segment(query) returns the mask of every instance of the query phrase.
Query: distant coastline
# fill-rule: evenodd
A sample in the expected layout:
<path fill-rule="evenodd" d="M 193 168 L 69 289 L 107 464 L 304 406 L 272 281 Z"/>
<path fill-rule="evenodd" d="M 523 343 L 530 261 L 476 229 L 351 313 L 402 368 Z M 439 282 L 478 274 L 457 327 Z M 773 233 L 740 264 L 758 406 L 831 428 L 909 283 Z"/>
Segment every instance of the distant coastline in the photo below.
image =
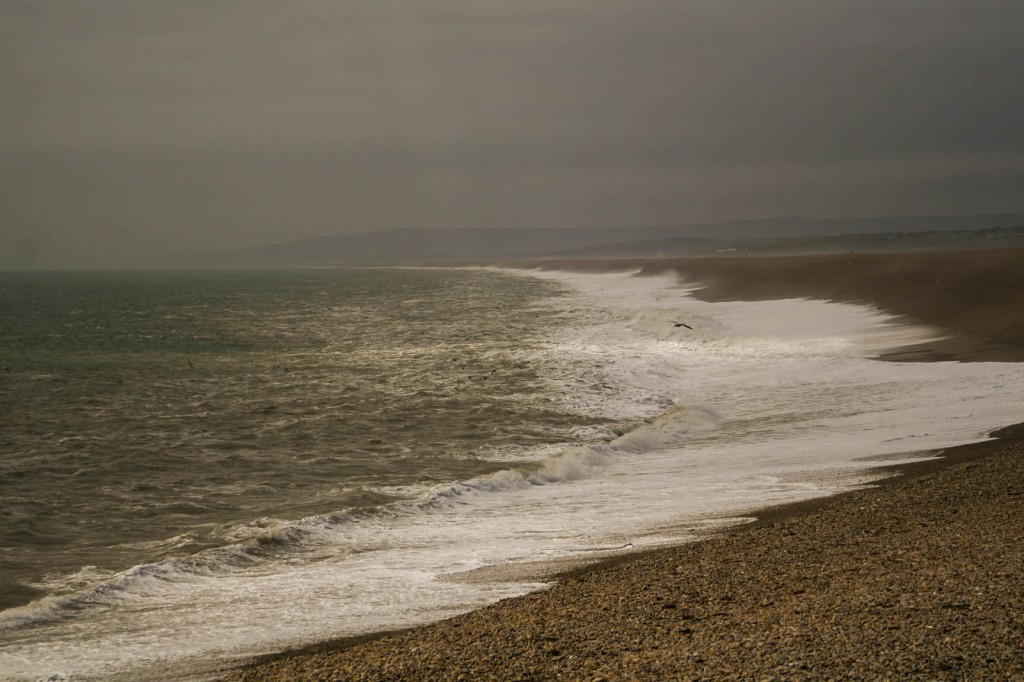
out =
<path fill-rule="evenodd" d="M 542 258 L 578 259 L 601 258 L 651 258 L 744 255 L 780 255 L 829 253 L 906 252 L 1024 247 L 1024 213 L 956 216 L 918 216 L 848 219 L 799 217 L 739 220 L 703 224 L 580 228 L 426 229 L 409 228 L 347 234 L 334 234 L 233 250 L 213 251 L 196 250 L 144 255 L 123 267 L 266 267 L 457 264 L 505 259 Z"/>

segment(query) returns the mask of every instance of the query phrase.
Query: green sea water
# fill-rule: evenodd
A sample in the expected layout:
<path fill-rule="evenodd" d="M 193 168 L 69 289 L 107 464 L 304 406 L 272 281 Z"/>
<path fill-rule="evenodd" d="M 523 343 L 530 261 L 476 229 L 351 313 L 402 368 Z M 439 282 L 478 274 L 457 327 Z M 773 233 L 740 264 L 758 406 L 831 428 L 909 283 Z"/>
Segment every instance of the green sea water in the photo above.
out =
<path fill-rule="evenodd" d="M 558 293 L 553 283 L 476 270 L 365 269 L 318 270 L 0 273 L 0 580 L 0 608 L 20 605 L 40 596 L 72 590 L 116 571 L 238 541 L 238 524 L 259 525 L 264 518 L 295 518 L 342 509 L 375 507 L 402 497 L 402 488 L 476 477 L 500 466 L 477 456 L 481 448 L 521 447 L 565 439 L 575 420 L 544 401 L 544 386 L 522 352 L 556 313 L 534 303 Z"/>

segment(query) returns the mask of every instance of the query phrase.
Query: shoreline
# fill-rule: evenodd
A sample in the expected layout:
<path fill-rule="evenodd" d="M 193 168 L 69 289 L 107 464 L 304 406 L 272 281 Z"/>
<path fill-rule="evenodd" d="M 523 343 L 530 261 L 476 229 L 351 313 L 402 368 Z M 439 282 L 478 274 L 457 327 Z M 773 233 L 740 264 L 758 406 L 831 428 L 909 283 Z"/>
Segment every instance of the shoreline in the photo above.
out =
<path fill-rule="evenodd" d="M 336 639 L 254 659 L 226 675 L 225 680 L 375 679 L 664 679 L 674 677 L 943 677 L 1024 675 L 1024 614 L 1024 542 L 1024 423 L 994 431 L 990 440 L 947 449 L 936 459 L 866 470 L 886 477 L 864 488 L 757 511 L 755 521 L 721 530 L 703 541 L 630 552 L 557 573 L 550 589 L 499 602 L 440 622 L 408 629 Z M 785 292 L 818 291 L 817 297 L 840 301 L 800 266 L 768 283 L 740 267 L 756 259 L 706 259 L 706 265 L 675 261 L 615 261 L 617 270 L 629 266 L 653 273 L 669 268 L 708 285 L 707 273 L 718 269 L 717 281 L 694 293 L 705 300 L 726 300 L 752 285 L 766 298 Z M 977 334 L 882 360 L 985 360 L 1024 357 L 1024 345 Z M 960 517 L 999 518 L 999 504 L 1006 508 L 1002 524 L 964 535 L 952 551 L 943 538 Z M 976 593 L 977 557 L 990 556 L 996 546 L 1004 568 Z M 928 573 L 944 590 L 913 589 L 887 596 L 894 584 L 917 585 L 921 573 Z M 539 266 L 566 269 L 609 268 L 610 261 L 545 262 Z M 989 303 L 988 323 L 1019 307 L 1004 298 Z M 898 310 L 890 303 L 882 308 L 925 323 L 930 312 Z M 871 285 L 863 285 L 844 300 L 868 302 Z M 971 305 L 972 296 L 944 300 L 945 309 Z M 910 537 L 918 538 L 893 558 L 890 545 Z M 947 499 L 966 498 L 968 509 L 951 509 Z M 835 268 L 825 257 L 797 257 L 819 262 L 815 267 Z M 917 635 L 937 629 L 943 638 L 923 641 Z M 991 488 L 1004 481 L 1006 495 L 993 496 Z M 935 261 L 918 257 L 929 277 Z M 982 599 L 987 593 L 1000 596 L 998 604 Z M 1020 251 L 1010 259 L 1011 270 L 1024 254 Z"/>
<path fill-rule="evenodd" d="M 900 322 L 931 327 L 947 334 L 944 339 L 891 350 L 891 359 L 902 361 L 1024 361 L 1024 254 L 1024 248 L 999 250 L 902 254 L 863 254 L 747 257 L 719 256 L 696 258 L 576 260 L 554 259 L 503 263 L 508 267 L 599 272 L 637 270 L 638 276 L 674 273 L 689 283 L 701 284 L 689 294 L 707 302 L 776 300 L 791 298 L 804 298 L 872 306 L 891 314 Z"/>
<path fill-rule="evenodd" d="M 587 680 L 696 678 L 858 679 L 888 677 L 925 679 L 1016 678 L 1024 671 L 1024 422 L 993 431 L 991 440 L 949 448 L 933 459 L 870 470 L 885 476 L 864 488 L 760 510 L 756 519 L 697 542 L 632 552 L 559 573 L 549 589 L 503 600 L 459 616 L 416 627 L 327 640 L 252 659 L 220 678 L 228 682 L 303 680 L 492 680 L 553 679 Z M 933 527 L 942 521 L 921 514 L 921 501 L 904 499 L 922 484 L 937 488 L 923 506 L 943 517 L 956 516 L 959 510 L 944 508 L 948 491 L 963 487 L 968 501 L 982 497 L 991 507 L 1007 500 L 1017 503 L 1007 511 L 1013 525 L 998 530 L 1009 569 L 1000 571 L 996 583 L 982 565 L 982 581 L 964 582 L 959 590 L 900 592 L 892 572 L 864 562 L 834 561 L 835 537 L 861 529 L 875 540 L 867 555 L 886 552 L 889 537 L 910 532 L 899 525 Z M 865 638 L 839 662 L 808 662 L 834 651 L 827 637 L 812 652 L 799 640 L 781 655 L 774 649 L 776 636 L 788 636 L 780 622 L 786 615 L 813 631 L 791 598 L 814 595 L 823 598 L 830 613 L 845 600 L 840 589 L 812 590 L 829 567 L 854 575 L 862 589 L 859 606 L 883 605 L 887 614 L 869 614 L 875 622 L 851 628 Z M 759 599 L 736 599 L 731 588 L 736 582 L 747 584 L 769 554 L 781 552 L 800 556 L 789 568 L 803 568 L 805 585 L 777 573 L 756 592 Z M 898 637 L 872 642 L 871 632 L 891 633 L 903 630 L 946 631 L 938 648 L 907 654 L 908 644 Z M 907 583 L 920 582 L 906 568 L 918 571 L 926 564 L 901 547 L 882 556 Z M 960 562 L 936 560 L 932 568 L 956 576 L 972 561 L 966 552 Z M 700 594 L 699 606 L 729 606 L 734 613 L 683 610 Z M 980 607 L 971 604 L 982 584 L 999 602 Z M 601 624 L 624 618 L 633 622 L 629 633 L 611 632 Z M 753 661 L 736 661 L 736 646 L 755 643 Z M 689 641 L 705 622 L 724 618 L 704 639 Z M 987 491 L 993 479 L 1008 482 L 1003 496 L 993 499 Z M 979 482 L 971 481 L 986 464 L 1004 465 Z M 910 594 L 918 603 L 899 609 L 891 600 L 895 591 L 897 601 Z M 937 617 L 913 628 L 906 622 L 921 615 Z M 898 510 L 900 516 L 880 518 L 879 507 Z M 836 520 L 852 513 L 855 521 L 839 529 Z M 747 609 L 760 610 L 760 619 L 743 621 Z M 662 626 L 668 612 L 677 629 L 668 631 Z M 925 547 L 916 554 L 934 558 L 935 548 Z M 988 535 L 973 544 L 992 550 Z M 968 519 L 956 537 L 975 529 Z M 1001 635 L 998 646 L 990 646 L 992 634 Z M 582 664 L 588 659 L 601 665 L 591 669 Z M 848 552 L 856 556 L 863 550 L 853 545 Z M 812 545 L 831 536 L 821 549 Z M 791 584 L 784 595 L 778 584 Z M 675 666 L 665 669 L 666 655 Z M 571 652 L 581 644 L 585 654 Z M 638 605 L 640 595 L 651 597 Z"/>

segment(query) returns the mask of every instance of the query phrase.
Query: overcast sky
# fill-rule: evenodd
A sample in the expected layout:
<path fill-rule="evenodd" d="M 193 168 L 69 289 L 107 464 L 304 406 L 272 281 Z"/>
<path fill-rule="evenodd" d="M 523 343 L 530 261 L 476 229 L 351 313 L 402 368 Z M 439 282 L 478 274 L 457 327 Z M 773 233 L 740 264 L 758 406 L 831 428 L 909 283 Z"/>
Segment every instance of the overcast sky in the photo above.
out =
<path fill-rule="evenodd" d="M 573 227 L 672 224 L 791 215 L 843 217 L 1024 211 L 1024 3 L 1019 0 L 419 0 L 0 0 L 0 249 L 25 256 L 35 244 L 40 265 L 87 264 L 136 252 L 239 247 L 317 235 L 409 227 Z"/>

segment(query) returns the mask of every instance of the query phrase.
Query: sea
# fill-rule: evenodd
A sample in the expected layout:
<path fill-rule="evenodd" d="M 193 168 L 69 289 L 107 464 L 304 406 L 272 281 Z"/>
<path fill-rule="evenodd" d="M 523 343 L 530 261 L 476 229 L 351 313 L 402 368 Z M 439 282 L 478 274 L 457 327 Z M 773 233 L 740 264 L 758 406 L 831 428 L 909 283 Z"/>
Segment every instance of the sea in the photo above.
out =
<path fill-rule="evenodd" d="M 908 326 L 873 308 L 803 299 L 708 303 L 692 296 L 699 283 L 663 276 L 531 270 L 322 268 L 316 269 L 0 273 L 0 680 L 205 680 L 253 656 L 330 638 L 374 632 L 434 621 L 549 585 L 543 569 L 703 538 L 768 506 L 838 493 L 878 479 L 872 468 L 936 456 L 943 448 L 981 440 L 1024 416 L 1024 368 L 1014 363 L 899 363 L 875 359 L 888 349 L 937 337 L 937 330 Z"/>

